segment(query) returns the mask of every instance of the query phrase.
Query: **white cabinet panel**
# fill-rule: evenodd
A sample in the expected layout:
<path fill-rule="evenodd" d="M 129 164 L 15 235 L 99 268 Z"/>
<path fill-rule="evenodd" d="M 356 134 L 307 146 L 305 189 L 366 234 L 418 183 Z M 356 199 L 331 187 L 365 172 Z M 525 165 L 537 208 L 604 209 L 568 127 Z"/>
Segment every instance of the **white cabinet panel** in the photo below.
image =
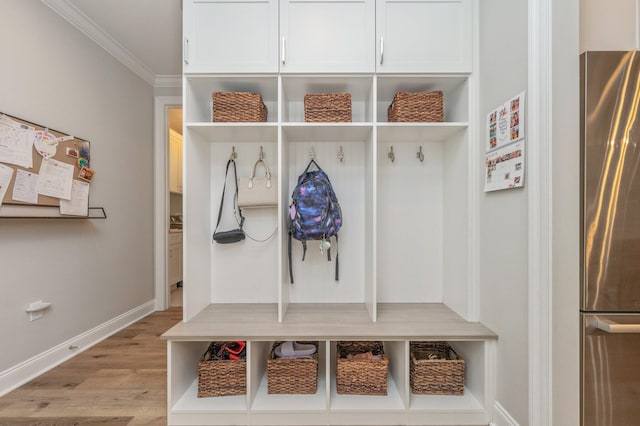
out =
<path fill-rule="evenodd" d="M 281 72 L 374 72 L 375 4 L 373 0 L 328 1 L 324 0 L 283 0 L 281 6 L 281 18 L 280 22 L 282 50 Z"/>
<path fill-rule="evenodd" d="M 278 0 L 190 0 L 184 2 L 184 49 L 183 56 L 185 72 L 238 72 L 242 73 L 255 72 L 278 72 Z"/>
<path fill-rule="evenodd" d="M 472 5 L 470 0 L 377 0 L 377 35 L 376 39 L 377 65 L 377 72 L 399 73 L 404 72 L 472 72 Z"/>

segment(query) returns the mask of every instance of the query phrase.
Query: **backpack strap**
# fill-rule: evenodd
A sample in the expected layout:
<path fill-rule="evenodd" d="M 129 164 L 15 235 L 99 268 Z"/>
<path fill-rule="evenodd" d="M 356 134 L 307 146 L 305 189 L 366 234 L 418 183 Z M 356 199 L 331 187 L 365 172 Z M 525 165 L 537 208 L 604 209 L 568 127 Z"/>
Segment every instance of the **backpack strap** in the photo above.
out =
<path fill-rule="evenodd" d="M 237 179 L 237 174 L 235 161 L 231 158 L 227 163 L 226 167 L 224 184 L 222 194 L 218 215 L 216 226 L 214 233 L 218 231 L 217 230 L 221 221 L 223 210 L 224 201 L 227 181 L 228 174 L 231 164 L 233 164 L 235 190 L 234 205 L 237 201 L 238 190 Z M 238 207 L 238 211 L 241 219 L 239 226 L 241 230 L 245 219 L 239 206 Z"/>
<path fill-rule="evenodd" d="M 336 282 L 339 281 L 339 262 L 338 243 L 338 236 L 336 233 L 335 237 L 336 241 L 336 254 L 335 259 L 336 263 L 335 272 L 335 280 Z"/>
<path fill-rule="evenodd" d="M 289 266 L 290 284 L 294 284 L 293 274 L 292 267 L 292 234 L 290 230 L 289 232 L 288 245 L 288 254 Z"/>
<path fill-rule="evenodd" d="M 306 240 L 302 240 L 301 242 L 303 246 L 303 254 L 302 261 L 304 261 L 306 256 L 307 248 L 307 242 Z"/>
<path fill-rule="evenodd" d="M 303 175 L 307 173 L 312 165 L 316 165 L 315 166 L 319 171 L 323 171 L 322 170 L 319 165 L 318 165 L 314 159 L 311 159 L 306 168 L 304 172 L 303 171 Z"/>

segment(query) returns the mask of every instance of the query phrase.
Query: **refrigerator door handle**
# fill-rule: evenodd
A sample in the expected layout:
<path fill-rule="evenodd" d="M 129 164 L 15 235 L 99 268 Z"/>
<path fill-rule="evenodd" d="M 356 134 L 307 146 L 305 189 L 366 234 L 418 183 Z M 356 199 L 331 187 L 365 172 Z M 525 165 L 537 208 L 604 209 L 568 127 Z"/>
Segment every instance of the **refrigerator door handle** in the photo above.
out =
<path fill-rule="evenodd" d="M 640 333 L 640 324 L 621 324 L 609 319 L 604 319 L 596 316 L 596 327 L 601 330 L 605 332 L 614 334 L 625 333 Z"/>

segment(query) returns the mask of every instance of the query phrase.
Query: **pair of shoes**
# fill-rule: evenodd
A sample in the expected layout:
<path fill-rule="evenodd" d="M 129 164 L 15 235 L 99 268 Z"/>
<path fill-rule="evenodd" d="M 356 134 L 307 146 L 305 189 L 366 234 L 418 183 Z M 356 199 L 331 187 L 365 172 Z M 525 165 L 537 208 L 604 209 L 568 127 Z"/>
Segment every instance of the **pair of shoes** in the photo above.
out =
<path fill-rule="evenodd" d="M 360 360 L 382 361 L 382 355 L 378 352 L 380 351 L 369 351 L 369 352 L 353 354 L 348 354 L 346 359 Z"/>
<path fill-rule="evenodd" d="M 290 359 L 309 358 L 316 353 L 316 346 L 313 344 L 303 344 L 292 341 L 286 341 L 275 347 L 274 351 L 274 355 L 278 358 Z"/>

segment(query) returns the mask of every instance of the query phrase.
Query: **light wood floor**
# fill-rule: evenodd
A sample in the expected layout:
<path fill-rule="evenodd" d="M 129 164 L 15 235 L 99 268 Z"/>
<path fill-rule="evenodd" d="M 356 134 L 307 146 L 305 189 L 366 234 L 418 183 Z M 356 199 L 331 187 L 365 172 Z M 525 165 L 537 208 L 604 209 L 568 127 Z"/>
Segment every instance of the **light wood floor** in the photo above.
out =
<path fill-rule="evenodd" d="M 176 307 L 164 312 L 156 312 L 124 329 L 109 338 L 5 396 L 0 399 L 0 425 L 36 425 L 40 426 L 79 425 L 166 425 L 166 341 L 158 337 L 182 319 L 182 307 Z"/>

